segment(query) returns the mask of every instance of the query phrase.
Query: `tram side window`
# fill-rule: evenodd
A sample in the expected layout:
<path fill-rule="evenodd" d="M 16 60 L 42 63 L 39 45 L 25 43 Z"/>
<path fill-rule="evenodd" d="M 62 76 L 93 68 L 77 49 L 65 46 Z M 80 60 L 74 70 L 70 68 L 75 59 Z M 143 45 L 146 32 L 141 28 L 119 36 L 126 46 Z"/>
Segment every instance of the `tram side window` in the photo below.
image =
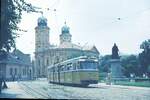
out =
<path fill-rule="evenodd" d="M 83 69 L 83 65 L 80 63 L 82 62 L 78 63 L 77 69 L 78 68 L 79 69 Z"/>
<path fill-rule="evenodd" d="M 69 66 L 67 66 L 67 72 L 69 70 Z"/>
<path fill-rule="evenodd" d="M 81 69 L 80 66 L 81 65 L 77 66 L 77 69 Z"/>
<path fill-rule="evenodd" d="M 61 67 L 61 71 L 64 71 L 64 69 L 65 68 Z"/>
<path fill-rule="evenodd" d="M 64 71 L 67 71 L 67 66 L 64 65 Z"/>
<path fill-rule="evenodd" d="M 73 63 L 73 70 L 77 70 L 76 69 L 77 64 L 75 63 Z"/>
<path fill-rule="evenodd" d="M 79 69 L 83 69 L 82 63 L 81 65 L 80 63 Z"/>
<path fill-rule="evenodd" d="M 57 70 L 58 72 L 62 69 L 61 68 L 60 66 L 57 66 Z"/>
<path fill-rule="evenodd" d="M 62 67 L 61 65 L 59 71 L 62 71 Z"/>
<path fill-rule="evenodd" d="M 71 63 L 67 64 L 69 70 L 73 70 L 73 65 L 74 64 Z"/>
<path fill-rule="evenodd" d="M 87 69 L 96 69 L 97 65 L 98 64 L 94 62 L 90 62 L 86 61 L 87 62 L 81 62 L 80 64 L 80 68 Z"/>
<path fill-rule="evenodd" d="M 76 67 L 76 69 L 80 69 L 80 62 L 77 62 Z"/>
<path fill-rule="evenodd" d="M 70 64 L 69 62 L 66 66 L 66 69 L 67 71 L 70 70 Z"/>
<path fill-rule="evenodd" d="M 65 66 L 63 65 L 62 67 L 62 71 L 65 71 Z"/>
<path fill-rule="evenodd" d="M 64 71 L 64 66 L 62 64 L 60 67 L 60 71 Z"/>

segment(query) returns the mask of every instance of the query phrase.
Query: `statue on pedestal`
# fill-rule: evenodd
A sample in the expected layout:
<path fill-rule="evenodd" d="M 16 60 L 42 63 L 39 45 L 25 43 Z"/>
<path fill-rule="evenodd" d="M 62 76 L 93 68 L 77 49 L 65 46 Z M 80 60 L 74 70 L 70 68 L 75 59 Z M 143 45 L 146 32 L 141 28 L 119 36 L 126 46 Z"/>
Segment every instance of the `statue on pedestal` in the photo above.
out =
<path fill-rule="evenodd" d="M 118 51 L 120 50 L 118 48 L 115 42 L 114 45 L 112 49 L 112 59 L 119 59 Z"/>
<path fill-rule="evenodd" d="M 122 68 L 120 58 L 118 52 L 119 50 L 115 42 L 114 45 L 112 48 L 112 59 L 110 61 L 110 67 L 112 78 L 114 81 L 115 83 L 115 80 L 118 80 L 123 78 L 124 77 L 122 72 Z"/>

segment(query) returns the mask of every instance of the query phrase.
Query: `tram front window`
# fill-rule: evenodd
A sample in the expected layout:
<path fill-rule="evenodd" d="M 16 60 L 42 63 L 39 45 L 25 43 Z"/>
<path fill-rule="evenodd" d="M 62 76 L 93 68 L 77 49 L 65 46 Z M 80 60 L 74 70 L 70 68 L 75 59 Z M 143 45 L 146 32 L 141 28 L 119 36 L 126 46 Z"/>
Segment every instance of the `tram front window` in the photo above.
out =
<path fill-rule="evenodd" d="M 80 68 L 83 69 L 96 69 L 97 67 L 97 63 L 93 62 L 86 61 L 84 62 L 80 62 Z"/>

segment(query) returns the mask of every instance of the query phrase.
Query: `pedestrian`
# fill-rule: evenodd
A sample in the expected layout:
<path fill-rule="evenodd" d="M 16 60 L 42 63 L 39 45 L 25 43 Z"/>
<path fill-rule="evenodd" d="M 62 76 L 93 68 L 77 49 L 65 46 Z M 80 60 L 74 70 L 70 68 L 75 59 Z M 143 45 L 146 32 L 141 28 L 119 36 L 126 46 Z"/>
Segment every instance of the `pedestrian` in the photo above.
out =
<path fill-rule="evenodd" d="M 4 89 L 8 88 L 5 80 L 4 79 L 2 88 Z"/>
<path fill-rule="evenodd" d="M 107 84 L 110 85 L 111 85 L 111 73 L 108 73 L 107 80 L 108 80 Z"/>
<path fill-rule="evenodd" d="M 8 88 L 6 84 L 5 78 L 3 76 L 2 79 L 2 83 L 3 81 L 2 89 L 4 89 Z"/>

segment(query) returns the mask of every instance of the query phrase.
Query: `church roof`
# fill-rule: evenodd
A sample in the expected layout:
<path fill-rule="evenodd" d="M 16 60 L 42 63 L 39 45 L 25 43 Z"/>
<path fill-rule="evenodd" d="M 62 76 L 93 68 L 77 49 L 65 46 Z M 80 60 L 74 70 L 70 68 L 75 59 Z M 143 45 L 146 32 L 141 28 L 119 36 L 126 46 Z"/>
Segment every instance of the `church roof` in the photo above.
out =
<path fill-rule="evenodd" d="M 43 16 L 42 16 L 38 18 L 38 22 L 42 21 L 42 20 L 47 22 L 47 18 L 46 18 Z"/>
<path fill-rule="evenodd" d="M 83 47 L 83 50 L 91 51 L 99 53 L 99 52 L 95 46 L 93 44 L 92 46 L 88 45 L 88 46 Z"/>
<path fill-rule="evenodd" d="M 69 42 L 62 42 L 64 43 L 60 44 L 58 48 L 73 48 L 82 50 L 91 51 L 99 53 L 98 49 L 93 45 L 91 47 L 90 45 L 86 46 L 83 47 Z"/>
<path fill-rule="evenodd" d="M 47 26 L 47 18 L 45 18 L 42 14 L 42 16 L 38 18 L 38 26 Z"/>
<path fill-rule="evenodd" d="M 81 49 L 81 47 L 77 45 L 70 42 L 64 42 L 60 44 L 59 47 L 60 48 L 70 48 Z"/>
<path fill-rule="evenodd" d="M 62 34 L 67 33 L 69 33 L 70 29 L 66 24 L 66 23 L 65 21 L 65 25 L 61 28 Z"/>

